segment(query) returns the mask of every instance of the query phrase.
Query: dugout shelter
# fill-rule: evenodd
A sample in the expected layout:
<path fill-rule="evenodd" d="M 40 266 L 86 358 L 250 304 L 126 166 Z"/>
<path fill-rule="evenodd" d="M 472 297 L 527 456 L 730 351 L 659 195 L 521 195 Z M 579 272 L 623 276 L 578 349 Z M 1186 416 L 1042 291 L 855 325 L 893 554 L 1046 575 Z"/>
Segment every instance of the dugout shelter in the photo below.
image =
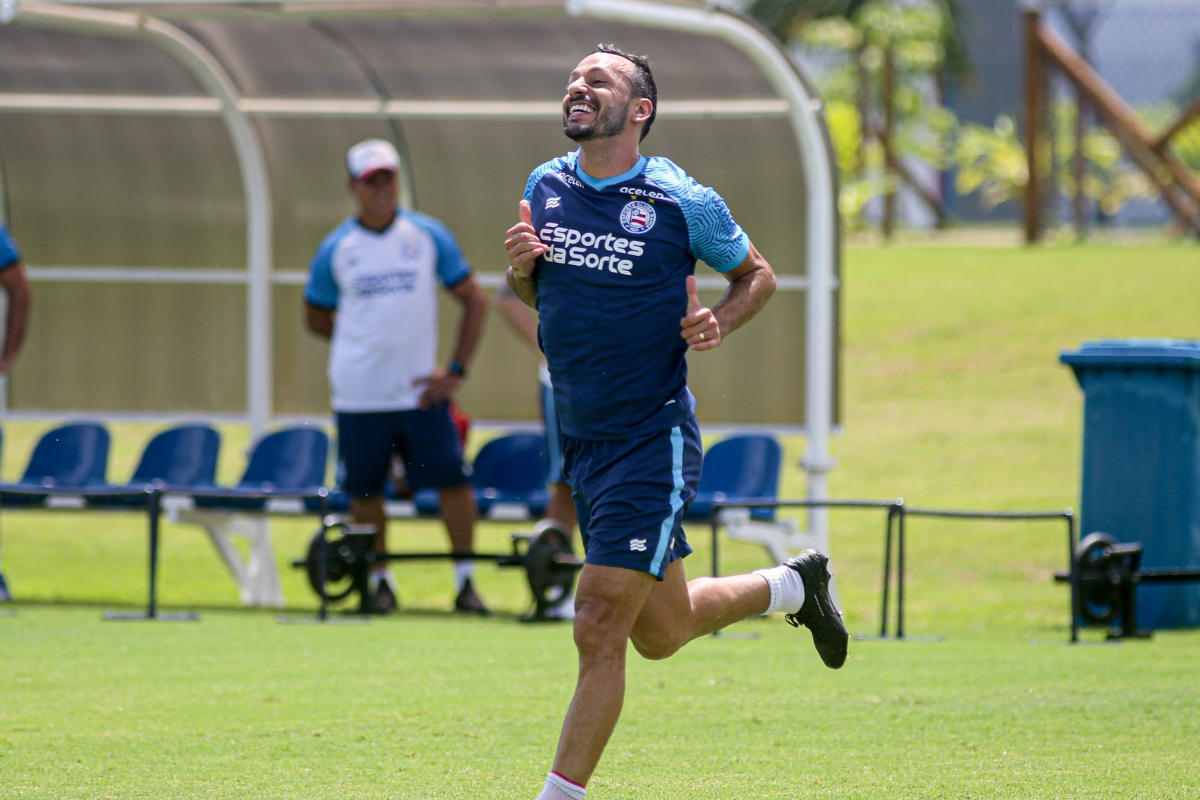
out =
<path fill-rule="evenodd" d="M 245 418 L 257 434 L 277 418 L 327 415 L 326 346 L 304 331 L 300 308 L 308 261 L 322 237 L 352 211 L 342 158 L 349 145 L 368 136 L 393 140 L 404 159 L 402 202 L 447 222 L 485 287 L 499 287 L 506 264 L 502 241 L 531 168 L 574 147 L 560 132 L 560 103 L 568 71 L 600 41 L 651 55 L 660 92 L 660 114 L 642 152 L 669 157 L 719 192 L 779 275 L 780 291 L 766 310 L 718 351 L 689 359 L 701 423 L 804 430 L 810 497 L 824 497 L 829 435 L 837 421 L 839 249 L 834 162 L 819 99 L 776 41 L 733 10 L 698 0 L 297 0 L 290 2 L 50 3 L 0 0 L 0 212 L 21 245 L 37 294 L 25 351 L 12 377 L 7 404 L 14 411 L 230 415 Z M 485 420 L 533 420 L 536 414 L 536 359 L 493 318 L 461 400 L 472 415 Z M 701 264 L 697 272 L 706 303 L 715 303 L 726 282 Z M 442 325 L 453 330 L 458 308 L 443 299 Z"/>

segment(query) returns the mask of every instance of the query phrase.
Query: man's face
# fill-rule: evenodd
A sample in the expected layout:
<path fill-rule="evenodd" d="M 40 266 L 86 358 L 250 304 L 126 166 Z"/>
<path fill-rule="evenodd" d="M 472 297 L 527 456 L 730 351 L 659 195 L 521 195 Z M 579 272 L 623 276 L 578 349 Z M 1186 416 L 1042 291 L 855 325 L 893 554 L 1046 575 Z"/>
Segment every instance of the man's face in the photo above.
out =
<path fill-rule="evenodd" d="M 384 216 L 394 213 L 397 201 L 398 185 L 396 172 L 388 170 L 378 170 L 362 178 L 350 181 L 350 192 L 355 196 L 362 214 L 374 216 Z"/>
<path fill-rule="evenodd" d="M 580 142 L 612 137 L 620 134 L 626 127 L 632 102 L 632 77 L 630 73 L 634 67 L 625 59 L 610 54 L 594 53 L 583 60 L 571 74 L 563 104 L 564 133 L 568 138 Z"/>

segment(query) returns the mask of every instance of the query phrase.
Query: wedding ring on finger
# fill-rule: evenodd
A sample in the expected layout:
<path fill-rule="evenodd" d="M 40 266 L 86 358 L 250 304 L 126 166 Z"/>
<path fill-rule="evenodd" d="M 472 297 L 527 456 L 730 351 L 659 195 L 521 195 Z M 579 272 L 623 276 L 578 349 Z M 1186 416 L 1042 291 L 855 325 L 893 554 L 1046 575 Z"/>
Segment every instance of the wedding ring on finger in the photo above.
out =
<path fill-rule="evenodd" d="M 699 337 L 700 341 L 702 342 L 706 340 L 706 336 L 704 332 L 700 332 Z"/>

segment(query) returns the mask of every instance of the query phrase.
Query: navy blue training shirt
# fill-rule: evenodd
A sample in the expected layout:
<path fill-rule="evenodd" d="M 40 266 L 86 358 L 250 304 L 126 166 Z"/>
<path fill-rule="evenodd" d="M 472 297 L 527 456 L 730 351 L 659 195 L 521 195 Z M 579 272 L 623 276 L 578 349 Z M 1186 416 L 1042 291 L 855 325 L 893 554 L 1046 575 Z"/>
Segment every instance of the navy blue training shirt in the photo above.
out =
<path fill-rule="evenodd" d="M 749 253 L 749 239 L 732 217 L 723 199 L 713 189 L 701 185 L 665 157 L 643 157 L 625 174 L 601 180 L 589 176 L 578 166 L 579 150 L 540 165 L 529 178 L 524 196 L 531 204 L 533 226 L 550 251 L 538 259 L 536 274 L 540 340 L 549 365 L 562 431 L 573 438 L 591 440 L 630 438 L 673 428 L 694 412 L 694 400 L 686 386 L 686 343 L 681 336 L 680 319 L 687 313 L 686 277 L 693 273 L 698 258 L 724 274 L 740 264 Z"/>

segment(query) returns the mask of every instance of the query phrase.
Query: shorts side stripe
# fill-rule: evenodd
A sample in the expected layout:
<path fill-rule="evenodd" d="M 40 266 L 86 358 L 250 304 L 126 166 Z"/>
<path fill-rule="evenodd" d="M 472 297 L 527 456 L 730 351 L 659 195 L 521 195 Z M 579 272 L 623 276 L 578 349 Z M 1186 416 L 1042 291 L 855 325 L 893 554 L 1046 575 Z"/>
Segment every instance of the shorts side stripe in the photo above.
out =
<path fill-rule="evenodd" d="M 671 429 L 672 465 L 673 488 L 670 499 L 671 512 L 662 523 L 654 559 L 651 565 L 650 573 L 658 577 L 674 527 L 675 518 L 683 506 L 682 493 L 684 482 L 682 470 L 683 460 L 683 440 L 681 429 L 677 426 Z"/>

